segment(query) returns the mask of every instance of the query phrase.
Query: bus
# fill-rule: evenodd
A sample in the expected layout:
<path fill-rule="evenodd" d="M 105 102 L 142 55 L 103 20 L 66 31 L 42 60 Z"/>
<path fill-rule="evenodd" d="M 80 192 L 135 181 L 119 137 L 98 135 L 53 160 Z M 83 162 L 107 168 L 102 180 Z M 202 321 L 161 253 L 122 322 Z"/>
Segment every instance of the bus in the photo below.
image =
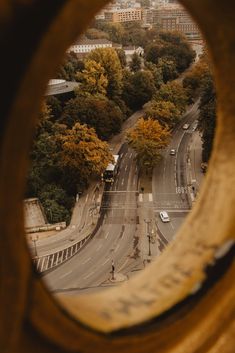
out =
<path fill-rule="evenodd" d="M 111 185 L 114 181 L 114 178 L 118 170 L 118 165 L 119 155 L 113 155 L 114 162 L 113 163 L 109 163 L 106 169 L 102 175 L 102 181 L 104 181 L 106 183 L 111 183 Z"/>

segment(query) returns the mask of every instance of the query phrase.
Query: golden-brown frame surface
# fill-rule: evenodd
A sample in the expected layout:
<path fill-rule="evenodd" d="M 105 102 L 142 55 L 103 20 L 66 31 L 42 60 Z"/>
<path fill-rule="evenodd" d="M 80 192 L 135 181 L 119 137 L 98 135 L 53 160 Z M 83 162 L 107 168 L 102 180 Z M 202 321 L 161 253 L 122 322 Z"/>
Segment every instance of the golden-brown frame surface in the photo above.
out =
<path fill-rule="evenodd" d="M 0 352 L 117 352 L 172 352 L 176 353 L 205 352 L 234 352 L 235 342 L 234 312 L 235 298 L 234 280 L 235 276 L 234 264 L 230 264 L 224 274 L 197 299 L 170 312 L 164 319 L 148 325 L 148 320 L 156 318 L 188 296 L 192 289 L 206 278 L 204 268 L 213 262 L 218 249 L 235 236 L 234 208 L 235 204 L 235 101 L 234 97 L 235 79 L 235 33 L 234 29 L 235 15 L 235 3 L 231 0 L 181 0 L 198 22 L 206 38 L 214 64 L 218 96 L 218 127 L 211 164 L 198 203 L 178 234 L 177 241 L 172 243 L 162 256 L 138 276 L 121 287 L 83 298 L 58 297 L 63 304 L 63 310 L 46 290 L 38 277 L 33 272 L 24 236 L 22 207 L 21 203 L 27 170 L 27 156 L 36 115 L 48 80 L 58 66 L 66 49 L 83 29 L 97 10 L 107 2 L 103 0 L 70 0 L 50 1 L 22 0 L 12 1 L 2 0 L 0 5 L 1 13 L 1 93 L 0 194 L 1 272 L 1 309 Z M 114 333 L 125 328 L 126 332 Z"/>

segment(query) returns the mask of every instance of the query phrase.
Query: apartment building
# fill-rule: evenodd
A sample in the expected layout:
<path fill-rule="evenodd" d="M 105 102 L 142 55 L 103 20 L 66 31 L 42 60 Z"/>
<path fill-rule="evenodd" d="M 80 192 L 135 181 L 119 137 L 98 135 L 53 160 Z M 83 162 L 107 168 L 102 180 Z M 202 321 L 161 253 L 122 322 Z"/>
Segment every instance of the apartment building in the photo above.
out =
<path fill-rule="evenodd" d="M 133 22 L 138 22 L 142 21 L 142 8 L 126 8 L 128 9 L 123 9 L 112 11 L 106 11 L 105 14 L 105 20 L 108 22 L 118 23 Z"/>
<path fill-rule="evenodd" d="M 190 40 L 197 39 L 201 39 L 201 34 L 198 27 L 186 10 L 185 11 L 184 7 L 178 4 L 169 4 L 160 6 L 153 10 L 153 19 L 152 17 L 153 25 L 156 26 L 159 30 L 166 31 L 177 31 L 182 33 L 186 35 Z"/>

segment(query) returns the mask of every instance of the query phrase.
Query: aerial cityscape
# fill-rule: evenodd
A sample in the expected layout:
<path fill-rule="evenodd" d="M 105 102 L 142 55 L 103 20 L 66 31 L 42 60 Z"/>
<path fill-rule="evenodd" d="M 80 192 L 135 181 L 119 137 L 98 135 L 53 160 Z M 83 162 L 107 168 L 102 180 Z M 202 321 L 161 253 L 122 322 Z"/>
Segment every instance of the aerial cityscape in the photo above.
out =
<path fill-rule="evenodd" d="M 206 172 L 211 153 L 215 129 L 216 107 L 216 97 L 211 66 L 206 47 L 199 29 L 186 11 L 177 1 L 158 0 L 120 0 L 112 2 L 98 13 L 84 34 L 68 48 L 64 60 L 57 73 L 49 82 L 42 106 L 30 156 L 31 164 L 24 203 L 26 236 L 35 268 L 40 273 L 49 289 L 55 293 L 82 294 L 117 285 L 127 280 L 143 269 L 164 251 L 170 242 L 177 241 L 177 232 L 194 205 Z"/>

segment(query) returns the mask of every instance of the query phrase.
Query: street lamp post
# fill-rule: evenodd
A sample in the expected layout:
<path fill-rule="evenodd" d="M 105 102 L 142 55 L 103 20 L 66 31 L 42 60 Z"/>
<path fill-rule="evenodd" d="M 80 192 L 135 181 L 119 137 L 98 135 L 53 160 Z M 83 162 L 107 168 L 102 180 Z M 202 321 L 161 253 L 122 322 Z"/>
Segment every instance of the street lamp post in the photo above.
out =
<path fill-rule="evenodd" d="M 151 248 L 150 244 L 151 240 L 151 235 L 149 229 L 149 225 L 151 222 L 152 221 L 148 219 L 144 219 L 145 222 L 147 226 L 147 234 L 149 246 L 148 252 L 148 256 L 151 256 Z"/>

